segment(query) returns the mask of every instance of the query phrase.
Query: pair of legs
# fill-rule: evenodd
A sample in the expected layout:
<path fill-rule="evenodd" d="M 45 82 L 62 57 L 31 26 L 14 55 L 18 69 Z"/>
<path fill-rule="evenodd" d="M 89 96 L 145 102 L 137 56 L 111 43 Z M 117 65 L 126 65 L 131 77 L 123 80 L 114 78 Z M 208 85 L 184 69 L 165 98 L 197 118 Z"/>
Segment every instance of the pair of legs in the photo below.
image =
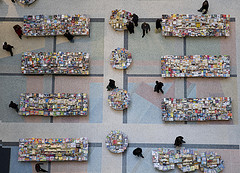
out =
<path fill-rule="evenodd" d="M 145 35 L 145 32 L 148 33 L 148 30 L 144 30 L 143 28 L 143 34 L 142 39 Z"/>

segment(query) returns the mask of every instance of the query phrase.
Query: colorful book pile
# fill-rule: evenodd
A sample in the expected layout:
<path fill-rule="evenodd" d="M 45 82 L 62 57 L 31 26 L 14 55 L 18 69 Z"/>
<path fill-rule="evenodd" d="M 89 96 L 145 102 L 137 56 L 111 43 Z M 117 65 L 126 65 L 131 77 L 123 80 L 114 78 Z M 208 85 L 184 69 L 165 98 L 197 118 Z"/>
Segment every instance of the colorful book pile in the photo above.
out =
<path fill-rule="evenodd" d="M 162 102 L 162 120 L 165 121 L 205 121 L 212 120 L 210 121 L 217 120 L 231 120 L 232 118 L 232 114 L 231 97 L 209 97 L 205 98 L 184 98 L 180 99 L 170 98 L 164 98 Z"/>
<path fill-rule="evenodd" d="M 217 173 L 221 172 L 224 168 L 223 164 L 223 160 L 221 160 L 221 156 L 216 153 L 212 152 L 205 152 L 200 154 L 195 150 L 191 149 L 173 150 L 164 148 L 160 148 L 152 151 L 152 159 L 154 167 L 155 168 L 162 171 L 167 171 L 174 170 L 175 168 L 175 164 L 177 164 L 177 167 L 183 172 L 190 172 L 199 170 L 205 173 Z"/>
<path fill-rule="evenodd" d="M 35 2 L 37 0 L 16 0 L 19 2 L 25 5 L 29 5 Z"/>
<path fill-rule="evenodd" d="M 86 116 L 88 113 L 88 101 L 87 94 L 83 93 L 57 93 L 51 94 L 31 93 L 21 93 L 20 98 L 20 104 L 19 115 L 29 116 L 29 115 L 50 116 L 79 116 L 77 115 Z"/>
<path fill-rule="evenodd" d="M 224 168 L 223 163 L 224 163 L 222 159 L 221 161 L 221 156 L 214 152 L 203 152 L 205 153 L 201 153 L 201 161 L 200 170 L 205 173 L 217 173 L 221 172 Z"/>
<path fill-rule="evenodd" d="M 118 9 L 114 10 L 112 10 L 112 16 L 111 14 L 109 24 L 115 29 L 113 30 L 120 31 L 127 30 L 127 27 L 126 26 L 127 22 L 132 20 L 131 13 L 124 10 Z"/>
<path fill-rule="evenodd" d="M 213 56 L 207 55 L 200 55 L 180 56 L 169 55 L 165 56 L 161 56 L 161 71 L 162 77 L 230 77 L 230 57 L 226 55 Z"/>
<path fill-rule="evenodd" d="M 86 15 L 81 15 L 79 14 L 71 16 L 72 15 L 61 15 L 57 14 L 59 15 L 48 15 L 50 16 L 42 15 L 32 15 L 24 16 L 23 34 L 26 36 L 39 36 L 64 35 L 67 29 L 73 35 L 89 35 L 90 20 L 91 19 L 86 17 Z"/>
<path fill-rule="evenodd" d="M 182 37 L 189 36 L 193 37 L 204 36 L 216 36 L 214 37 L 222 36 L 230 36 L 230 15 L 220 14 L 207 14 L 203 15 L 183 14 L 173 14 L 169 15 L 162 15 L 162 35 L 165 36 L 173 36 Z"/>
<path fill-rule="evenodd" d="M 50 138 L 46 139 L 40 138 L 31 138 L 19 139 L 18 161 L 87 161 L 88 159 L 88 138 L 84 137 L 80 138 Z"/>
<path fill-rule="evenodd" d="M 118 130 L 114 130 L 116 131 L 111 131 L 107 136 L 105 142 L 108 150 L 114 153 L 120 153 L 124 152 L 127 148 L 128 144 L 128 136 L 122 132 Z"/>
<path fill-rule="evenodd" d="M 111 107 L 116 110 L 123 110 L 127 108 L 128 108 L 128 107 L 130 103 L 130 98 L 129 94 L 126 90 L 120 89 L 114 89 L 110 94 L 108 97 L 108 101 L 110 106 Z"/>
<path fill-rule="evenodd" d="M 127 69 L 130 65 L 132 61 L 132 57 L 130 52 L 129 54 L 129 51 L 124 48 L 118 48 L 113 51 L 112 52 L 111 56 L 110 63 L 114 69 Z"/>
<path fill-rule="evenodd" d="M 89 55 L 88 53 L 80 52 L 65 52 L 67 53 L 59 52 L 37 52 L 39 53 L 31 52 L 24 52 L 22 55 L 21 66 L 21 70 L 23 74 L 72 74 L 89 75 Z"/>
<path fill-rule="evenodd" d="M 157 150 L 153 150 L 152 153 L 152 160 L 154 167 L 155 168 L 161 171 L 168 171 L 173 170 L 175 169 L 175 165 L 174 160 L 175 152 L 173 150 L 165 148 L 160 148 Z"/>

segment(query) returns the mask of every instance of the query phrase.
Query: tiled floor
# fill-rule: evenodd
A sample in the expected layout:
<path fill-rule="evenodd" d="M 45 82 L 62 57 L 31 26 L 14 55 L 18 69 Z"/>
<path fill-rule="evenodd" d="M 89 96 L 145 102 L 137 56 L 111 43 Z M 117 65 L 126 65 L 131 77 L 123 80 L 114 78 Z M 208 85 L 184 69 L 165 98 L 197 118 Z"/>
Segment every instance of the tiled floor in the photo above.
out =
<path fill-rule="evenodd" d="M 73 0 L 69 1 L 59 0 L 38 0 L 33 5 L 24 7 L 17 3 L 13 4 L 10 0 L 0 0 L 0 43 L 6 41 L 14 46 L 12 58 L 5 50 L 0 49 L 0 147 L 11 149 L 10 160 L 10 173 L 34 173 L 34 162 L 17 162 L 18 138 L 39 137 L 45 138 L 56 137 L 88 137 L 90 142 L 88 162 L 83 163 L 69 162 L 60 162 L 44 163 L 43 168 L 52 173 L 74 173 L 78 172 L 97 173 L 141 173 L 160 172 L 152 167 L 151 150 L 160 147 L 174 148 L 173 143 L 176 136 L 183 135 L 187 143 L 183 147 L 197 149 L 201 151 L 215 151 L 221 155 L 225 166 L 224 173 L 239 173 L 240 167 L 240 152 L 239 147 L 240 143 L 239 92 L 240 87 L 239 78 L 239 57 L 240 33 L 239 13 L 240 0 L 211 0 L 209 13 L 220 14 L 230 14 L 232 18 L 231 25 L 231 36 L 220 38 L 182 38 L 162 37 L 160 33 L 155 33 L 155 20 L 163 14 L 181 13 L 186 14 L 198 14 L 197 10 L 201 5 L 203 0 L 192 1 L 188 0 L 134 0 L 130 1 L 120 0 L 85 1 Z M 25 92 L 39 92 L 43 93 L 64 92 L 86 92 L 89 97 L 89 115 L 85 117 L 26 117 L 20 116 L 7 106 L 11 100 L 19 103 L 19 94 Z M 164 123 L 161 119 L 161 99 L 165 97 L 173 97 L 177 98 L 188 97 L 206 97 L 210 96 L 232 96 L 233 120 L 225 122 L 204 122 L 198 123 L 194 122 Z M 17 36 L 12 27 L 16 24 L 22 25 L 22 17 L 27 14 L 88 14 L 91 19 L 91 36 L 75 37 L 75 43 L 69 43 L 66 38 L 60 36 L 54 37 L 24 37 L 21 41 Z M 22 75 L 20 70 L 21 62 L 21 54 L 25 51 L 64 51 L 84 51 L 90 53 L 90 76 L 26 75 Z M 221 78 L 208 79 L 204 78 L 160 78 L 160 55 L 191 55 L 198 54 L 221 55 L 231 55 L 231 78 Z M 117 8 L 124 9 L 137 14 L 140 18 L 139 26 L 135 30 L 133 35 L 126 32 L 115 32 L 108 23 L 112 10 Z M 128 90 L 131 97 L 130 107 L 125 111 L 115 111 L 108 106 L 107 97 L 109 93 L 106 89 L 109 78 L 115 79 L 117 87 Z M 112 154 L 105 148 L 105 137 L 113 129 L 120 129 L 129 136 L 129 146 L 126 152 L 122 154 Z M 132 54 L 134 63 L 125 71 L 111 69 L 109 59 L 111 51 L 118 47 L 126 47 Z M 164 85 L 164 94 L 153 93 L 153 87 L 156 80 L 163 81 Z M 145 21 L 151 25 L 151 30 L 143 39 L 140 25 Z M 143 147 L 144 159 L 133 156 L 132 151 L 137 147 Z M 180 169 L 176 168 L 173 172 L 178 173 Z"/>

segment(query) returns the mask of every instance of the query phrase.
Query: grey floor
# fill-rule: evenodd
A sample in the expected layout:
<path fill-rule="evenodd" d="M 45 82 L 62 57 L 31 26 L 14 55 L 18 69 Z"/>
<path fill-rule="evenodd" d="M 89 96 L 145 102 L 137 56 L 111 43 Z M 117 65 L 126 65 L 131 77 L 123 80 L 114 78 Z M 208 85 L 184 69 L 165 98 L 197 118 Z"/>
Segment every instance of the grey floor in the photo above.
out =
<path fill-rule="evenodd" d="M 124 0 L 81 0 L 73 0 L 69 1 L 59 0 L 38 0 L 30 6 L 23 6 L 17 3 L 13 4 L 10 0 L 0 0 L 0 43 L 6 41 L 15 46 L 13 58 L 7 52 L 0 49 L 0 147 L 11 148 L 10 173 L 27 173 L 34 172 L 34 163 L 21 163 L 17 161 L 18 139 L 30 137 L 52 138 L 57 137 L 88 137 L 90 142 L 88 162 L 84 163 L 61 162 L 45 163 L 43 167 L 53 173 L 74 172 L 105 173 L 135 173 L 158 172 L 153 166 L 151 158 L 151 150 L 161 147 L 174 148 L 173 143 L 176 136 L 183 135 L 187 143 L 183 147 L 206 151 L 215 151 L 221 155 L 224 162 L 225 168 L 223 172 L 228 173 L 238 173 L 240 169 L 240 154 L 239 147 L 240 143 L 239 106 L 239 58 L 240 29 L 239 14 L 240 0 L 209 0 L 210 5 L 209 14 L 230 14 L 232 19 L 231 24 L 231 36 L 226 38 L 163 38 L 160 33 L 155 33 L 155 20 L 163 14 L 179 13 L 184 14 L 200 14 L 196 11 L 202 5 L 202 0 L 134 0 L 130 1 Z M 9 101 L 19 102 L 19 95 L 23 92 L 85 92 L 89 94 L 89 116 L 76 118 L 22 117 L 8 107 Z M 208 97 L 211 96 L 228 96 L 233 98 L 233 120 L 228 122 L 178 123 L 164 123 L 161 119 L 161 99 L 165 97 Z M 87 14 L 92 19 L 90 37 L 75 37 L 75 44 L 70 43 L 63 37 L 34 37 L 19 39 L 12 28 L 16 24 L 22 25 L 22 17 L 28 14 Z M 84 51 L 90 53 L 90 76 L 85 77 L 77 76 L 55 76 L 51 75 L 37 76 L 22 75 L 20 69 L 21 54 L 25 51 Z M 231 77 L 226 79 L 185 78 L 171 79 L 160 77 L 160 56 L 169 54 L 178 55 L 205 54 L 215 55 L 228 54 L 231 58 Z M 134 34 L 114 31 L 108 23 L 111 11 L 117 8 L 124 9 L 138 15 L 140 19 L 139 25 L 145 21 L 151 25 L 151 31 L 144 38 L 140 37 L 142 33 L 140 26 L 136 27 Z M 115 111 L 108 106 L 107 98 L 109 93 L 105 89 L 108 83 L 109 78 L 115 79 L 117 87 L 128 90 L 132 99 L 131 104 L 127 111 Z M 122 154 L 114 154 L 109 152 L 105 146 L 105 137 L 110 131 L 117 129 L 121 130 L 129 136 L 129 146 L 126 152 Z M 132 53 L 133 63 L 126 71 L 112 69 L 110 65 L 110 54 L 116 47 L 125 47 Z M 156 80 L 163 80 L 165 95 L 153 93 L 153 87 Z M 141 159 L 133 156 L 132 152 L 135 147 L 142 147 L 145 158 Z M 177 168 L 173 172 L 179 172 Z"/>

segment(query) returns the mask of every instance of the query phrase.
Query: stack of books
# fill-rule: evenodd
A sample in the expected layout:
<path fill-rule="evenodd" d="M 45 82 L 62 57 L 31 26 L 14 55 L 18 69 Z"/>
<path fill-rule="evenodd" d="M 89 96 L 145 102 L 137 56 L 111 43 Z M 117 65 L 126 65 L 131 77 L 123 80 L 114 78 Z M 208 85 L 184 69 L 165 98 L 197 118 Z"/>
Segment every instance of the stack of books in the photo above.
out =
<path fill-rule="evenodd" d="M 88 159 L 88 138 L 84 137 L 80 138 L 46 138 L 48 139 L 40 138 L 31 138 L 19 139 L 18 161 L 87 161 Z"/>
<path fill-rule="evenodd" d="M 223 160 L 221 160 L 221 156 L 214 152 L 203 152 L 205 153 L 201 153 L 201 161 L 200 170 L 205 173 L 206 171 L 206 173 L 211 172 L 219 173 L 220 172 L 224 169 Z"/>
<path fill-rule="evenodd" d="M 129 94 L 126 90 L 120 89 L 114 89 L 110 94 L 108 97 L 108 101 L 110 106 L 111 107 L 116 110 L 122 110 L 127 109 L 130 103 L 130 98 Z"/>
<path fill-rule="evenodd" d="M 230 57 L 227 55 L 212 56 L 208 55 L 197 55 L 181 56 L 167 55 L 161 57 L 161 69 L 162 77 L 230 77 Z"/>
<path fill-rule="evenodd" d="M 19 2 L 25 5 L 29 5 L 35 2 L 37 0 L 16 0 Z"/>
<path fill-rule="evenodd" d="M 57 93 L 51 94 L 31 93 L 21 93 L 20 98 L 20 104 L 19 115 L 29 116 L 29 115 L 50 116 L 79 116 L 77 115 L 86 116 L 88 113 L 88 101 L 87 94 L 83 93 Z"/>
<path fill-rule="evenodd" d="M 31 52 L 24 52 L 22 55 L 21 66 L 21 70 L 23 74 L 57 74 L 84 75 L 89 75 L 89 54 L 84 52 L 65 52 L 67 53 L 61 52 L 37 52 L 39 53 Z"/>
<path fill-rule="evenodd" d="M 177 167 L 183 172 L 190 172 L 199 170 L 204 172 L 205 173 L 217 173 L 221 172 L 224 168 L 223 164 L 223 160 L 221 160 L 221 156 L 214 152 L 207 152 L 201 153 L 199 154 L 197 150 L 189 149 L 174 150 L 165 148 L 160 148 L 156 150 L 152 150 L 152 160 L 155 168 L 162 171 L 167 171 L 175 169 L 175 164 L 177 164 Z"/>
<path fill-rule="evenodd" d="M 160 148 L 156 150 L 153 150 L 152 153 L 152 161 L 154 165 L 154 169 L 155 168 L 161 171 L 167 171 L 174 170 L 175 168 L 175 164 L 174 160 L 175 154 L 174 150 L 169 149 L 165 148 Z"/>
<path fill-rule="evenodd" d="M 110 63 L 114 69 L 127 69 L 130 65 L 132 61 L 132 57 L 130 52 L 124 48 L 118 48 L 113 51 L 112 52 L 111 56 Z"/>
<path fill-rule="evenodd" d="M 195 171 L 199 169 L 199 165 L 201 161 L 201 157 L 199 155 L 197 151 L 190 149 L 183 149 L 179 151 L 181 152 L 175 154 L 175 163 L 177 163 L 178 168 L 183 172 L 190 172 Z"/>
<path fill-rule="evenodd" d="M 127 25 L 127 22 L 132 20 L 131 13 L 124 10 L 118 9 L 114 10 L 112 10 L 112 16 L 111 14 L 109 24 L 115 29 L 113 30 L 120 31 L 127 30 L 126 23 Z"/>
<path fill-rule="evenodd" d="M 170 98 L 164 98 L 162 102 L 162 120 L 165 121 L 198 121 L 219 120 L 231 120 L 232 118 L 232 114 L 231 97 L 210 97 L 206 98 L 184 98 L 180 99 Z"/>
<path fill-rule="evenodd" d="M 203 36 L 230 36 L 230 15 L 220 14 L 207 14 L 203 15 L 183 14 L 172 14 L 170 15 L 162 15 L 162 35 L 165 36 L 174 36 L 181 37 L 190 36 L 194 37 Z"/>
<path fill-rule="evenodd" d="M 128 144 L 128 136 L 119 130 L 113 130 L 115 131 L 111 131 L 107 136 L 105 142 L 108 150 L 114 153 L 120 153 L 124 152 L 127 148 Z"/>
<path fill-rule="evenodd" d="M 86 17 L 86 15 L 81 15 L 79 14 L 71 16 L 72 15 L 63 15 L 57 14 L 59 15 L 48 15 L 50 16 L 42 15 L 32 15 L 24 16 L 23 34 L 26 36 L 49 36 L 60 35 L 64 35 L 67 29 L 73 35 L 89 35 L 90 20 L 91 19 Z"/>

